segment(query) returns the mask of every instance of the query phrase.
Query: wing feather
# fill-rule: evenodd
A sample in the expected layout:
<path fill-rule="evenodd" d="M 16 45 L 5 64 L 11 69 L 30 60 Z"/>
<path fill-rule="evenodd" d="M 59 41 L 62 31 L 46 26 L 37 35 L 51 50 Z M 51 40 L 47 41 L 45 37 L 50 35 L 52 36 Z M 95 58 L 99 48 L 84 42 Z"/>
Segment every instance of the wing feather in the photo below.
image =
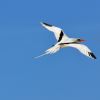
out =
<path fill-rule="evenodd" d="M 53 32 L 58 42 L 60 42 L 64 37 L 64 40 L 67 40 L 68 38 L 68 36 L 64 33 L 62 29 L 52 25 L 45 23 L 41 23 L 43 27 L 44 27 L 50 31 Z"/>
<path fill-rule="evenodd" d="M 68 44 L 69 47 L 73 47 L 77 49 L 83 54 L 91 58 L 96 59 L 96 57 L 92 52 L 86 45 L 80 44 Z"/>

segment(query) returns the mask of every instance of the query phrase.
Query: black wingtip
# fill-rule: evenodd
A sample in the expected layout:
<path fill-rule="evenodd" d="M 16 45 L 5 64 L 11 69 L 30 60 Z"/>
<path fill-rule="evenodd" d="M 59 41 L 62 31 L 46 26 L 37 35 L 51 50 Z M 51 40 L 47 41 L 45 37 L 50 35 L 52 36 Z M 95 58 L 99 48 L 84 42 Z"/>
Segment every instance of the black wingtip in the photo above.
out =
<path fill-rule="evenodd" d="M 51 27 L 53 26 L 44 22 L 42 22 L 43 24 Z"/>
<path fill-rule="evenodd" d="M 89 52 L 89 56 L 90 56 L 95 59 L 97 59 L 95 55 L 93 54 L 95 53 Z"/>

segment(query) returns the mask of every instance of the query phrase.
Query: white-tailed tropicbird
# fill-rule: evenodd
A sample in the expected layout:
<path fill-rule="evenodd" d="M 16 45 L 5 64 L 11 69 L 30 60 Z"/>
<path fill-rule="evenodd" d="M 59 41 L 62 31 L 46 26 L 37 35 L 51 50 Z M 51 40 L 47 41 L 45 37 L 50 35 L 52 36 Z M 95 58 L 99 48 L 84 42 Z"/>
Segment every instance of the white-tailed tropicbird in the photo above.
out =
<path fill-rule="evenodd" d="M 82 53 L 87 56 L 91 58 L 96 59 L 96 57 L 93 53 L 86 45 L 81 44 L 79 43 L 85 40 L 78 38 L 70 38 L 64 33 L 62 29 L 46 23 L 41 23 L 43 27 L 44 27 L 50 31 L 54 33 L 56 40 L 57 38 L 57 43 L 47 50 L 46 49 L 45 53 L 39 56 L 38 56 L 34 58 L 38 58 L 45 55 L 50 54 L 56 53 L 58 51 L 62 48 L 67 47 L 72 47 L 77 49 Z"/>

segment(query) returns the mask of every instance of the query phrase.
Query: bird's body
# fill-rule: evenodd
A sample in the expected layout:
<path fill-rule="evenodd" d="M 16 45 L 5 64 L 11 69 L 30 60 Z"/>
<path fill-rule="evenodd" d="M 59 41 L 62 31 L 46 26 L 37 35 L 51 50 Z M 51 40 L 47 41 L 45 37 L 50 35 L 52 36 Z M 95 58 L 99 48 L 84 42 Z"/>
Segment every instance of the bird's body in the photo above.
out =
<path fill-rule="evenodd" d="M 85 45 L 81 44 L 79 44 L 85 40 L 78 38 L 70 38 L 64 33 L 62 29 L 59 28 L 49 24 L 45 23 L 41 23 L 43 27 L 44 27 L 50 31 L 53 32 L 57 41 L 57 43 L 47 50 L 46 49 L 45 53 L 39 56 L 35 57 L 36 58 L 49 54 L 51 54 L 55 53 L 61 49 L 62 48 L 68 47 L 72 47 L 77 49 L 82 53 L 87 56 L 91 58 L 96 59 L 95 55 L 91 52 L 91 50 Z"/>

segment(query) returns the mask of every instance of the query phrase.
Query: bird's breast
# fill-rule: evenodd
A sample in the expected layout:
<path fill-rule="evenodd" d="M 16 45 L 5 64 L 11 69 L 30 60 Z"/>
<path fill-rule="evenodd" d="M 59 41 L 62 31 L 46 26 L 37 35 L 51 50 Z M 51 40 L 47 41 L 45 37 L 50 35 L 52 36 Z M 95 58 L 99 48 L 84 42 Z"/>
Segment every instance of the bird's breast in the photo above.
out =
<path fill-rule="evenodd" d="M 67 44 L 61 44 L 60 47 L 63 48 L 67 47 Z"/>

